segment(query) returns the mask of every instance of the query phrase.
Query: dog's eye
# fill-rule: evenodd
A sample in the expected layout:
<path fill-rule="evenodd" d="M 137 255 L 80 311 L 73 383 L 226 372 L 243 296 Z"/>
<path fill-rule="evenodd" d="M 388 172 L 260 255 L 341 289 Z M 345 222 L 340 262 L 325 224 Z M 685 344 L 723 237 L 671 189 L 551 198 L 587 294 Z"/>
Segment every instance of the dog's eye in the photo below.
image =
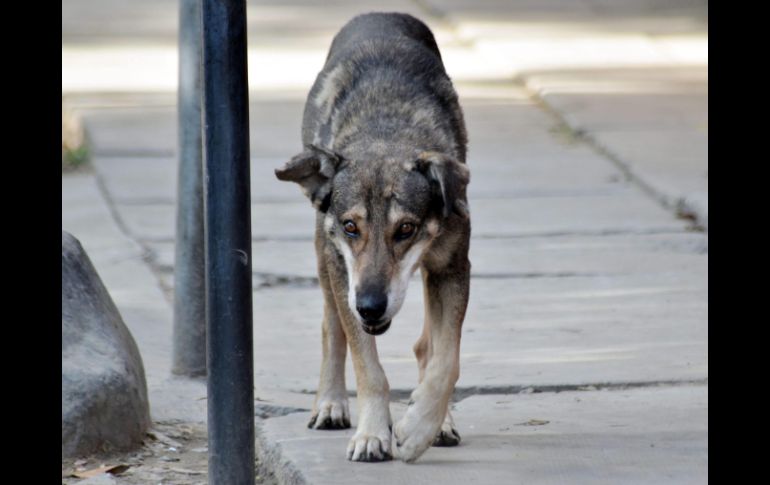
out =
<path fill-rule="evenodd" d="M 415 230 L 415 225 L 411 223 L 404 223 L 400 225 L 400 226 L 395 236 L 397 240 L 403 240 L 411 237 Z"/>
<path fill-rule="evenodd" d="M 359 233 L 357 226 L 353 221 L 349 220 L 348 220 L 343 223 L 343 229 L 346 234 L 350 237 L 356 237 L 360 234 Z"/>

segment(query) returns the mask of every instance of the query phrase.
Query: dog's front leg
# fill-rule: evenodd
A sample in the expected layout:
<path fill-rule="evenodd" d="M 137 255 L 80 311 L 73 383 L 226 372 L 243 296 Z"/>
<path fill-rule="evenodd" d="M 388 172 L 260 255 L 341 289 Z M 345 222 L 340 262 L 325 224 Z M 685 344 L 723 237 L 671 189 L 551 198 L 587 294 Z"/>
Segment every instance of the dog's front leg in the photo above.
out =
<path fill-rule="evenodd" d="M 468 299 L 470 266 L 466 261 L 440 272 L 432 272 L 423 268 L 423 279 L 425 298 L 427 326 L 430 333 L 429 343 L 430 347 L 429 357 L 421 382 L 412 394 L 410 403 L 404 416 L 396 425 L 394 432 L 397 457 L 407 462 L 412 462 L 424 453 L 433 443 L 446 417 L 449 402 L 459 375 L 459 355 L 461 330 Z"/>
<path fill-rule="evenodd" d="M 352 314 L 348 306 L 346 276 L 331 268 L 331 281 L 340 319 L 351 353 L 357 384 L 358 421 L 355 434 L 348 443 L 347 456 L 349 460 L 369 462 L 391 460 L 391 442 L 392 425 L 389 406 L 389 384 L 379 360 L 374 336 L 365 333 L 357 319 Z"/>
<path fill-rule="evenodd" d="M 430 343 L 430 318 L 425 318 L 422 334 L 414 346 L 414 351 L 417 358 L 419 374 L 418 384 L 423 381 L 427 364 L 430 359 L 431 346 Z M 456 429 L 453 419 L 448 409 L 443 423 L 433 442 L 432 446 L 445 447 L 458 446 L 461 440 L 460 434 Z"/>
<path fill-rule="evenodd" d="M 391 459 L 391 434 L 392 424 L 389 407 L 389 386 L 384 372 L 379 361 L 374 337 L 363 332 L 359 323 L 355 321 L 345 330 L 349 330 L 348 336 L 357 382 L 358 418 L 357 431 L 348 444 L 347 453 L 348 459 L 355 461 L 381 461 Z"/>

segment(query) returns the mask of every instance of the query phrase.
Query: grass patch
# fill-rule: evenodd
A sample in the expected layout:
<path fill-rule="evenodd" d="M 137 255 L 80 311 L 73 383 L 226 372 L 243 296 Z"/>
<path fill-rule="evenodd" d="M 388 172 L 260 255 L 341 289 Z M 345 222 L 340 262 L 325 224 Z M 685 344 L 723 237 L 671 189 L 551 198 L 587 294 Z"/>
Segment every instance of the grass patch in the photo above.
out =
<path fill-rule="evenodd" d="M 86 141 L 84 131 L 79 119 L 63 102 L 62 105 L 62 173 L 82 170 L 89 166 L 90 156 L 89 150 Z"/>
<path fill-rule="evenodd" d="M 560 142 L 567 145 L 575 145 L 581 142 L 582 138 L 585 134 L 583 130 L 579 129 L 574 129 L 561 120 L 549 128 L 549 133 Z"/>
<path fill-rule="evenodd" d="M 68 172 L 77 170 L 86 167 L 90 159 L 90 155 L 88 149 L 85 145 L 71 149 L 63 149 L 62 154 L 62 172 Z"/>

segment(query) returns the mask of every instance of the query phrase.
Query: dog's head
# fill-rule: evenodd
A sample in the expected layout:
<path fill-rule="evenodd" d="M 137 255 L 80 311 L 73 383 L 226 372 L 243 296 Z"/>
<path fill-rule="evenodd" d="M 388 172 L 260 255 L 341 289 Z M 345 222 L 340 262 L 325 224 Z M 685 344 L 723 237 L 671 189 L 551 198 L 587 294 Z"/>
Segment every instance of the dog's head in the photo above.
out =
<path fill-rule="evenodd" d="M 330 151 L 311 146 L 275 172 L 279 179 L 298 183 L 316 208 L 324 214 L 324 231 L 344 260 L 348 277 L 348 302 L 351 312 L 359 321 L 366 332 L 378 336 L 388 329 L 392 319 L 402 306 L 410 278 L 433 241 L 441 232 L 450 218 L 469 218 L 465 195 L 470 173 L 465 165 L 438 152 L 423 152 L 411 157 L 385 160 L 352 160 Z"/>

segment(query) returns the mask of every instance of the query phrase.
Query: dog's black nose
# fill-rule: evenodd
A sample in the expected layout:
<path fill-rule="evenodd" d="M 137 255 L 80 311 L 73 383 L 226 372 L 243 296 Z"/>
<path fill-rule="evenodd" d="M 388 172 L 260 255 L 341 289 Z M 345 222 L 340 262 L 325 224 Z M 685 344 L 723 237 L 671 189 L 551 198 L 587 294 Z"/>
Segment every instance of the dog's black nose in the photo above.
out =
<path fill-rule="evenodd" d="M 387 308 L 387 294 L 369 293 L 357 296 L 357 304 L 356 308 L 363 319 L 367 322 L 378 322 L 382 317 L 384 315 Z"/>

